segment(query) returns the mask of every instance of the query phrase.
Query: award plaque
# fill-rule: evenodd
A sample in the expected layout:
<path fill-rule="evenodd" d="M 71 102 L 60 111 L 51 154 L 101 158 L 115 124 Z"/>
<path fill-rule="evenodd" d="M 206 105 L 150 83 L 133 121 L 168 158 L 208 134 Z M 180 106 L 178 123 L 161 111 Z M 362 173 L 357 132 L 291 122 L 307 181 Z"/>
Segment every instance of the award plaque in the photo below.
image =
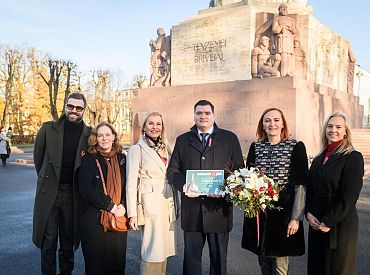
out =
<path fill-rule="evenodd" d="M 186 177 L 185 194 L 189 193 L 203 195 L 219 195 L 222 191 L 219 190 L 219 187 L 223 185 L 224 179 L 224 170 L 186 170 Z"/>

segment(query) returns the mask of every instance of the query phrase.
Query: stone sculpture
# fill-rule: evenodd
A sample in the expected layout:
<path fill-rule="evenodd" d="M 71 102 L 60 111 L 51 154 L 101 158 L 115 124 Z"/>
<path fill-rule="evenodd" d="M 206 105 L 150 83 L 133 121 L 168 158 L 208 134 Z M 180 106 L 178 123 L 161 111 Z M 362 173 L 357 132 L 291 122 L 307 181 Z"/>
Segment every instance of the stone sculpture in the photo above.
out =
<path fill-rule="evenodd" d="M 306 57 L 305 52 L 302 48 L 299 40 L 295 39 L 297 40 L 294 40 L 294 48 L 295 64 L 295 68 L 294 73 L 295 71 L 295 76 L 299 76 L 305 78 L 306 76 Z"/>
<path fill-rule="evenodd" d="M 151 57 L 150 61 L 151 69 L 150 86 L 170 86 L 170 37 L 166 36 L 165 32 L 163 28 L 158 28 L 157 33 L 158 37 L 154 40 L 150 40 L 149 44 L 151 48 Z"/>
<path fill-rule="evenodd" d="M 280 72 L 282 77 L 287 76 L 294 76 L 294 64 L 295 60 L 294 55 L 294 42 L 295 34 L 297 31 L 295 21 L 292 17 L 287 16 L 288 12 L 288 6 L 285 4 L 281 4 L 278 9 L 279 11 L 279 15 L 275 16 L 273 20 L 272 27 L 272 31 L 275 35 L 275 45 L 276 53 L 281 56 L 281 65 Z"/>
<path fill-rule="evenodd" d="M 349 94 L 353 94 L 354 75 L 355 66 L 356 58 L 350 46 L 349 45 L 348 52 L 348 62 L 347 81 L 347 93 Z"/>
<path fill-rule="evenodd" d="M 270 39 L 266 36 L 262 36 L 257 47 L 252 50 L 251 58 L 252 60 L 252 66 L 251 70 L 253 78 L 261 77 L 259 78 L 267 77 L 280 77 L 280 73 L 279 73 L 278 69 L 280 62 L 280 55 L 271 55 L 271 52 L 269 50 L 269 45 Z"/>

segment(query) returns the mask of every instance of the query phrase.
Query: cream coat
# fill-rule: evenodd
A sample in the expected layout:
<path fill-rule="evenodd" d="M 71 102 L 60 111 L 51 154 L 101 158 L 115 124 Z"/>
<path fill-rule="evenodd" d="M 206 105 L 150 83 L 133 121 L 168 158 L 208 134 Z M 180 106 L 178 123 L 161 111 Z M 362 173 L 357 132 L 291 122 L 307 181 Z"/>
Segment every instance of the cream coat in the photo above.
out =
<path fill-rule="evenodd" d="M 140 184 L 141 202 L 144 210 L 145 222 L 142 231 L 141 258 L 147 262 L 164 262 L 168 256 L 172 256 L 176 254 L 175 247 L 175 214 L 172 188 L 168 183 L 166 177 L 166 166 L 156 152 L 146 144 L 146 142 L 141 138 L 138 143 L 130 148 L 127 158 L 127 184 L 126 188 L 127 208 L 128 217 L 136 216 L 138 181 Z"/>

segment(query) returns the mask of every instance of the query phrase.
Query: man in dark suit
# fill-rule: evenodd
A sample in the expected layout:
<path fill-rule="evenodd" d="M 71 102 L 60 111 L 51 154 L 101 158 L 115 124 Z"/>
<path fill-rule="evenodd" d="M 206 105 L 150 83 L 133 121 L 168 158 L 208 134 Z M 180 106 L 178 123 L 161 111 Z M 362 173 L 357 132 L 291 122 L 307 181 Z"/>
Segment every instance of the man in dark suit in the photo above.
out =
<path fill-rule="evenodd" d="M 190 131 L 181 135 L 177 138 L 175 146 L 167 172 L 169 183 L 182 193 L 181 214 L 181 226 L 184 231 L 184 240 L 185 246 L 184 251 L 183 274 L 196 275 L 202 275 L 202 252 L 205 242 L 208 242 L 210 254 L 210 274 L 221 275 L 227 274 L 227 250 L 229 235 L 233 225 L 233 205 L 218 195 L 200 196 L 194 193 L 183 193 L 187 170 L 224 170 L 225 172 L 243 167 L 244 165 L 241 149 L 237 136 L 233 132 L 218 128 L 215 122 L 214 106 L 208 100 L 199 100 L 194 107 L 194 118 L 195 124 Z"/>
<path fill-rule="evenodd" d="M 37 133 L 34 148 L 34 159 L 36 171 L 38 176 L 34 208 L 32 240 L 37 247 L 41 249 L 41 274 L 56 274 L 56 254 L 58 239 L 60 246 L 58 254 L 59 258 L 59 268 L 61 274 L 71 274 L 74 266 L 74 249 L 78 249 L 79 237 L 80 196 L 76 179 L 76 172 L 80 165 L 82 152 L 87 149 L 87 141 L 92 129 L 83 123 L 83 116 L 86 105 L 86 98 L 81 93 L 71 93 L 67 100 L 62 117 L 56 121 L 45 122 Z"/>

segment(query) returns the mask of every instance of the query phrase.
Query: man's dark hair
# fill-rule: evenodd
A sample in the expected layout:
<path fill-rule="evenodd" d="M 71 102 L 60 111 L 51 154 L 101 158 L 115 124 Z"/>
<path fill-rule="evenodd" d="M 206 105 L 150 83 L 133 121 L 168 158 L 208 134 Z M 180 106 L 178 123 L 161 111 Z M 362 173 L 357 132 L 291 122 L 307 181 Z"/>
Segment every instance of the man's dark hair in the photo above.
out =
<path fill-rule="evenodd" d="M 85 96 L 81 93 L 73 93 L 69 94 L 69 95 L 67 99 L 67 101 L 71 98 L 81 100 L 83 100 L 84 104 L 85 109 L 86 108 L 87 102 Z"/>
<path fill-rule="evenodd" d="M 209 105 L 211 108 L 213 114 L 214 112 L 214 106 L 210 101 L 206 100 L 201 100 L 197 102 L 194 106 L 194 113 L 195 111 L 197 106 L 205 106 Z"/>

